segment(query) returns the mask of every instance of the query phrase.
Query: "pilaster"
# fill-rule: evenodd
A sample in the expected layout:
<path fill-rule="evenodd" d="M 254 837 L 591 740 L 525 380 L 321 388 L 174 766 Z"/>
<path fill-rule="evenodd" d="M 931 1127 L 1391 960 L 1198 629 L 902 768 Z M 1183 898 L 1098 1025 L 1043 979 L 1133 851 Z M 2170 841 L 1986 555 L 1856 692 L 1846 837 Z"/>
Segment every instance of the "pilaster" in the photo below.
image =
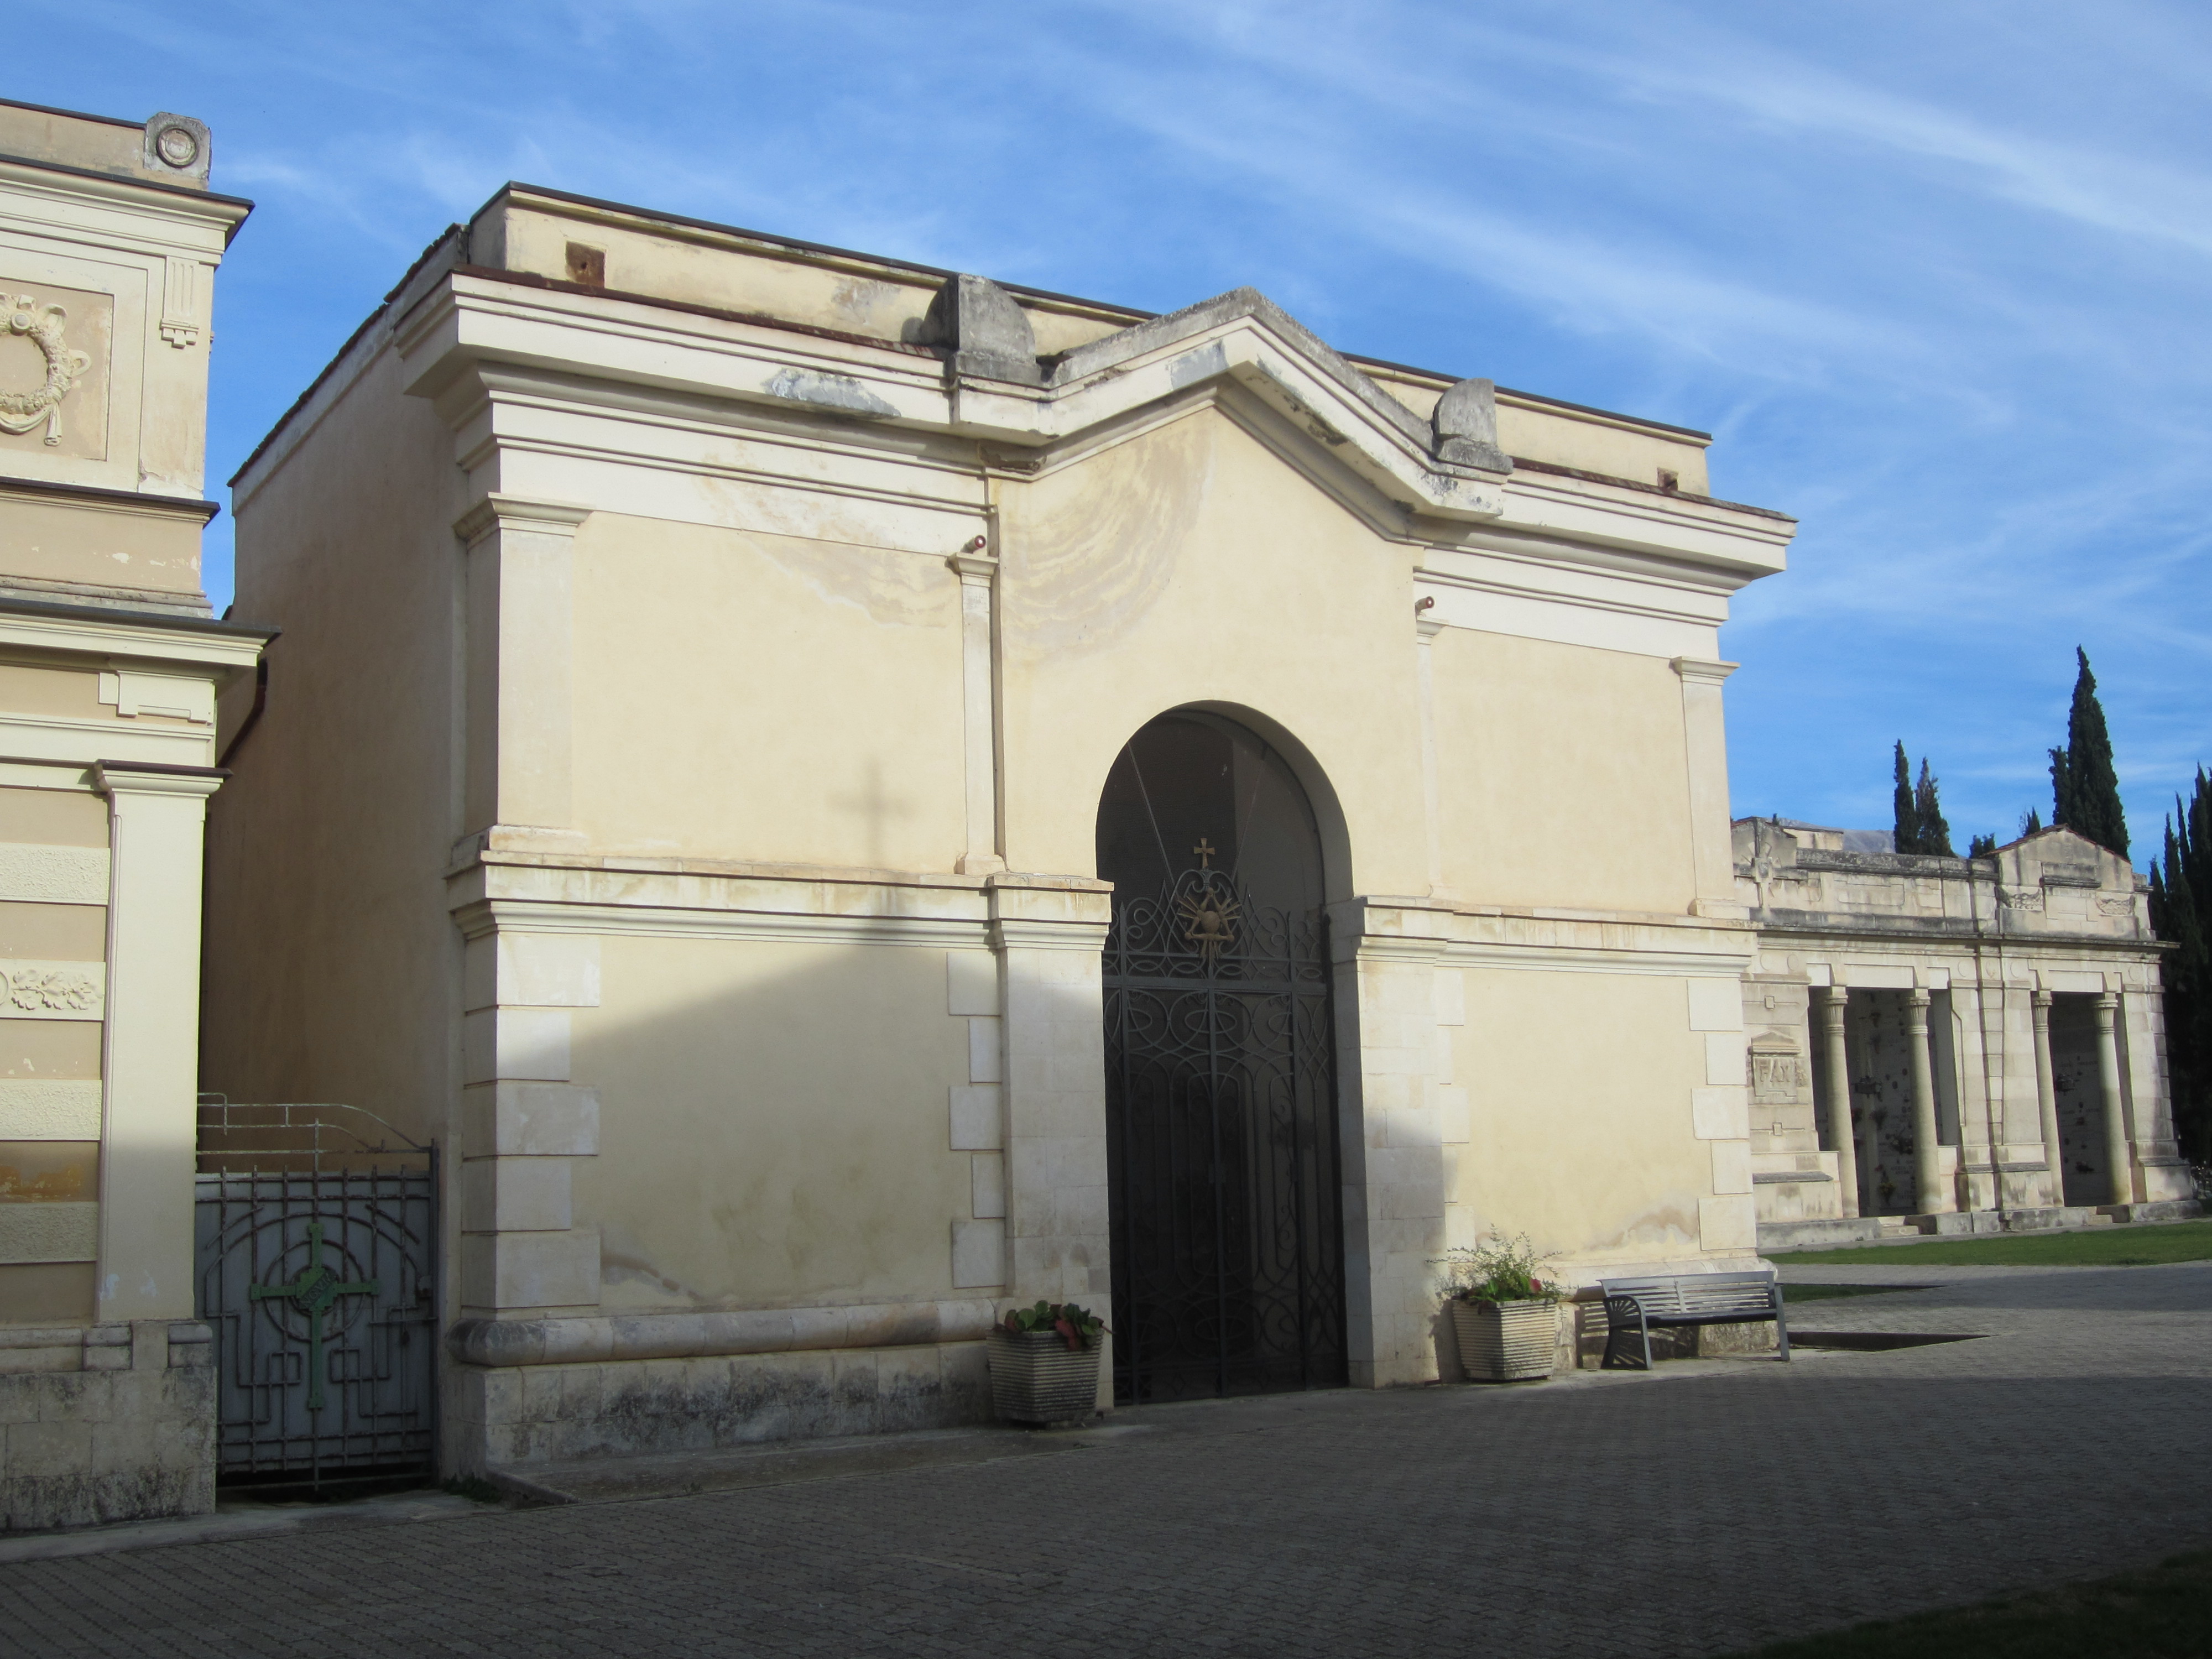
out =
<path fill-rule="evenodd" d="M 1429 893 L 1439 896 L 1443 892 L 1439 768 L 1434 693 L 1433 641 L 1448 624 L 1426 612 L 1435 603 L 1431 597 L 1418 602 L 1416 620 L 1418 676 L 1425 817 Z"/>
<path fill-rule="evenodd" d="M 93 768 L 95 789 L 109 802 L 110 856 L 97 1316 L 101 1322 L 191 1319 L 194 1310 L 194 1202 L 204 841 L 206 801 L 228 775 L 213 768 L 103 762 Z"/>
<path fill-rule="evenodd" d="M 966 846 L 956 866 L 962 873 L 987 874 L 1003 870 L 999 792 L 997 684 L 995 635 L 995 590 L 1000 562 L 984 552 L 986 539 L 978 536 L 963 552 L 947 561 L 959 580 L 961 593 Z"/>
<path fill-rule="evenodd" d="M 1015 1302 L 1076 1300 L 1102 1305 L 1111 1295 L 1101 956 L 1110 917 L 1109 885 L 1086 878 L 998 875 L 988 884 L 989 939 L 998 959 L 1003 1024 L 1003 1081 L 996 1086 L 1003 1103 L 1005 1285 Z"/>
<path fill-rule="evenodd" d="M 1692 915 L 1739 920 L 1748 914 L 1735 894 L 1723 707 L 1722 687 L 1738 664 L 1678 656 L 1671 660 L 1681 684 L 1689 817 L 1695 879 Z"/>
<path fill-rule="evenodd" d="M 574 540 L 590 508 L 492 494 L 455 522 L 465 551 L 466 655 L 464 832 L 495 832 L 502 846 L 557 850 L 571 848 L 582 839 L 573 829 Z"/>

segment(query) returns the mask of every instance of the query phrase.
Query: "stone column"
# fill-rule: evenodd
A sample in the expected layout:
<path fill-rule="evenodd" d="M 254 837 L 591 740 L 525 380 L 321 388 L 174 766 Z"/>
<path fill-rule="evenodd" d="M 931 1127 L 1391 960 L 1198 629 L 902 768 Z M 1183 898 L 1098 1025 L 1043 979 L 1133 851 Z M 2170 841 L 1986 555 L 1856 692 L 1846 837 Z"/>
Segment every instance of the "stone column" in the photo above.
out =
<path fill-rule="evenodd" d="M 2104 1112 L 2106 1154 L 2110 1173 L 2110 1202 L 2116 1205 L 2130 1204 L 2135 1199 L 2131 1152 L 2121 1086 L 2115 1026 L 2119 997 L 2108 990 L 2098 997 L 2096 1012 L 2100 1092 Z"/>
<path fill-rule="evenodd" d="M 2052 1202 L 2061 1206 L 2065 1204 L 2063 1142 L 2057 1111 L 2051 1048 L 2050 1021 L 2053 994 L 2039 988 L 2031 994 L 2034 1059 L 2040 1130 L 2051 1182 Z"/>
<path fill-rule="evenodd" d="M 1917 989 L 1909 994 L 1908 1041 L 1912 1088 L 1916 1158 L 1917 1202 L 1919 1214 L 1950 1213 L 1956 1207 L 1942 1176 L 1939 1135 L 1929 1043 L 1929 1013 L 1932 997 L 1926 989 Z"/>
<path fill-rule="evenodd" d="M 1833 985 L 1818 988 L 1825 1041 L 1828 1127 L 1832 1142 L 1838 1156 L 1838 1176 L 1841 1188 L 1841 1214 L 1848 1218 L 1860 1215 L 1856 1157 L 1851 1109 L 1850 1069 L 1845 1042 L 1848 988 Z"/>
<path fill-rule="evenodd" d="M 109 801 L 111 848 L 103 1069 L 105 1080 L 95 1316 L 102 1323 L 153 1319 L 188 1320 L 194 1316 L 194 1215 L 204 830 L 207 800 L 227 775 L 213 769 L 103 761 L 94 769 L 95 787 Z"/>

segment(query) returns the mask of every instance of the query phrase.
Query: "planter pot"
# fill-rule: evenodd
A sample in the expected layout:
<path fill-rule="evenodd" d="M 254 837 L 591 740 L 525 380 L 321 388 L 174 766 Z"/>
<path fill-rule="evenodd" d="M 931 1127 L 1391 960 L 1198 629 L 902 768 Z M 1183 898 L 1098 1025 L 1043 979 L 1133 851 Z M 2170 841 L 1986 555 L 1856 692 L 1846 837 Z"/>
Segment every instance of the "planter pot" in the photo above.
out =
<path fill-rule="evenodd" d="M 999 1418 L 1020 1424 L 1054 1426 L 1086 1423 L 1095 1416 L 1102 1345 L 1072 1352 L 1058 1332 L 1015 1333 L 994 1326 L 987 1341 L 994 1412 Z"/>
<path fill-rule="evenodd" d="M 1483 1304 L 1455 1299 L 1449 1304 L 1463 1370 L 1468 1381 L 1509 1382 L 1547 1377 L 1553 1369 L 1557 1337 L 1556 1304 L 1545 1299 Z"/>

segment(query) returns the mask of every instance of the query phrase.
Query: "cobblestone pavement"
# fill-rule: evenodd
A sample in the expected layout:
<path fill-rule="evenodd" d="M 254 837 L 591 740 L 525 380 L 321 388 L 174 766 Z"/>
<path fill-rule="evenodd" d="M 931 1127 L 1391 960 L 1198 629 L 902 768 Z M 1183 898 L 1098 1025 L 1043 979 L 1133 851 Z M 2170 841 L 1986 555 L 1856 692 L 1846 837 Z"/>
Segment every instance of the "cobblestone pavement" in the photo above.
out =
<path fill-rule="evenodd" d="M 1941 1288 L 1802 1305 L 1797 1328 L 1987 1332 L 1984 1340 L 1876 1353 L 1802 1351 L 1795 1363 L 1714 1359 L 1514 1388 L 1346 1392 L 1147 1410 L 1081 1449 L 675 1498 L 502 1512 L 0 1566 L 0 1651 L 44 1656 L 402 1656 L 921 1655 L 1697 1655 L 2136 1563 L 2212 1540 L 2212 1263 L 2112 1270 L 1816 1268 L 1790 1264 L 1788 1278 L 1933 1282 Z"/>

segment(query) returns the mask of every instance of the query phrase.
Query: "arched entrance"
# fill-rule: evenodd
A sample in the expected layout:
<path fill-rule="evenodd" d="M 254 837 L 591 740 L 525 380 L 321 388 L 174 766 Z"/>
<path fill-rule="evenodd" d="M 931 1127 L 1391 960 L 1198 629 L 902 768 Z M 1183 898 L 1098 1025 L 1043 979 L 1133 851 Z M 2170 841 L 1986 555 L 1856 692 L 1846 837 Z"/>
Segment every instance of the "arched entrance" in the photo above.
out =
<path fill-rule="evenodd" d="M 1102 798 L 1097 831 L 1098 875 L 1115 884 L 1103 975 L 1116 1400 L 1133 1402 L 1343 1385 L 1347 1358 L 1334 1054 L 1321 840 L 1310 800 L 1283 759 L 1246 727 L 1210 714 L 1182 710 L 1147 723 L 1116 757 Z"/>

